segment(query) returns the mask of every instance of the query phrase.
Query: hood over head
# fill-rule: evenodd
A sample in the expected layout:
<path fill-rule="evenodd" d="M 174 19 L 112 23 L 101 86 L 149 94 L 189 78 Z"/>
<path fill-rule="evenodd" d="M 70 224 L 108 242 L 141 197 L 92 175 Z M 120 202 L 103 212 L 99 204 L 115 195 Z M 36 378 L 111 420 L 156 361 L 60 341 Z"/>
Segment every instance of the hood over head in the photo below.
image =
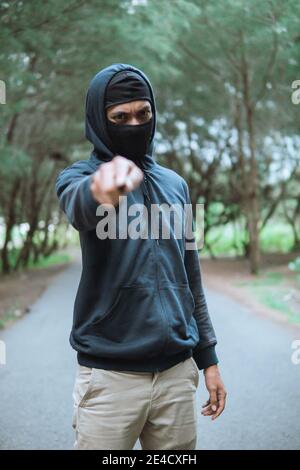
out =
<path fill-rule="evenodd" d="M 148 100 L 151 104 L 151 97 L 150 90 L 145 80 L 138 74 L 135 72 L 126 70 L 124 71 L 117 72 L 109 82 L 106 88 L 105 99 L 105 108 L 118 104 L 125 103 L 135 100 Z"/>
<path fill-rule="evenodd" d="M 115 155 L 113 148 L 113 144 L 110 139 L 107 127 L 106 109 L 105 108 L 107 103 L 106 96 L 106 90 L 108 84 L 119 71 L 132 71 L 139 75 L 145 82 L 148 88 L 152 106 L 152 120 L 153 118 L 152 134 L 150 138 L 150 142 L 147 154 L 142 163 L 145 167 L 153 162 L 153 150 L 155 142 L 154 138 L 156 130 L 156 107 L 154 93 L 150 82 L 147 76 L 139 69 L 129 64 L 117 63 L 109 66 L 101 70 L 94 76 L 90 82 L 87 93 L 86 98 L 85 133 L 87 139 L 93 144 L 94 148 L 91 155 L 100 160 L 107 161 L 111 160 Z"/>

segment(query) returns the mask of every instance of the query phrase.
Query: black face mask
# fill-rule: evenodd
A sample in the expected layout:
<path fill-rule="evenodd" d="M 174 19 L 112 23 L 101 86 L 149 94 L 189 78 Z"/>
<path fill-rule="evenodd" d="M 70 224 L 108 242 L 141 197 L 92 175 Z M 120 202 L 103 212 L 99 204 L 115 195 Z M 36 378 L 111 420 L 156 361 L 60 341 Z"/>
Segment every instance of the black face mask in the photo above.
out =
<path fill-rule="evenodd" d="M 153 117 L 145 123 L 136 125 L 121 124 L 117 124 L 107 119 L 107 128 L 113 145 L 113 149 L 115 153 L 136 161 L 141 161 L 147 152 L 152 131 Z"/>

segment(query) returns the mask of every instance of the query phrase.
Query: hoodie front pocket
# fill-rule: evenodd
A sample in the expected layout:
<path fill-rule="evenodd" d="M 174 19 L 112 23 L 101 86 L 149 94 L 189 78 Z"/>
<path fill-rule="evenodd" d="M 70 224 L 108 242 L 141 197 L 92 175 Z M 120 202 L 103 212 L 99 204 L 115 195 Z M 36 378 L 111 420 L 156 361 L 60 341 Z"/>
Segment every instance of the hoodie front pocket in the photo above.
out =
<path fill-rule="evenodd" d="M 117 349 L 120 354 L 123 351 L 126 357 L 136 358 L 146 353 L 148 357 L 155 356 L 163 348 L 167 335 L 168 328 L 161 307 L 158 294 L 155 288 L 139 286 L 125 286 L 121 287 L 111 305 L 100 318 L 90 324 L 89 329 L 89 334 L 93 336 L 97 336 L 101 337 L 101 341 L 98 346 L 106 355 L 113 356 Z"/>
<path fill-rule="evenodd" d="M 161 289 L 161 294 L 165 311 L 167 312 L 169 324 L 169 333 L 170 337 L 168 345 L 168 352 L 172 353 L 181 349 L 185 349 L 189 343 L 194 343 L 195 339 L 193 335 L 194 330 L 194 326 L 192 326 L 192 319 L 195 308 L 195 304 L 193 295 L 188 285 L 179 285 L 175 286 L 168 286 Z"/>

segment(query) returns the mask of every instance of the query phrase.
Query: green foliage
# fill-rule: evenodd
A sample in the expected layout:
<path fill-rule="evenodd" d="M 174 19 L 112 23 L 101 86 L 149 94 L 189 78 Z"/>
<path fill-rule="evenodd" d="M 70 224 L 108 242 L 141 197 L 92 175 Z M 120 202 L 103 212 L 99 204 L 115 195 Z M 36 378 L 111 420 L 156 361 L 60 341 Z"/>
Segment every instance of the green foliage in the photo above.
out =
<path fill-rule="evenodd" d="M 211 253 L 245 254 L 249 240 L 249 228 L 245 221 L 251 212 L 247 204 L 251 198 L 247 192 L 252 183 L 247 103 L 252 111 L 253 143 L 258 174 L 258 201 L 261 226 L 260 245 L 264 251 L 289 251 L 299 243 L 300 196 L 299 191 L 299 108 L 291 103 L 291 82 L 299 78 L 300 28 L 300 4 L 291 0 L 253 1 L 161 0 L 134 1 L 130 0 L 64 0 L 51 0 L 41 3 L 29 0 L 25 2 L 0 2 L 0 77 L 7 85 L 7 104 L 0 107 L 0 216 L 5 226 L 11 222 L 15 227 L 27 222 L 33 232 L 38 232 L 36 220 L 47 221 L 47 226 L 59 225 L 57 197 L 54 193 L 54 181 L 58 171 L 76 159 L 87 158 L 91 148 L 84 135 L 84 108 L 86 91 L 90 80 L 97 71 L 114 62 L 130 63 L 144 70 L 153 84 L 158 106 L 157 160 L 179 172 L 188 182 L 193 203 L 203 202 L 205 206 L 205 227 Z M 29 243 L 39 243 L 38 237 L 33 236 Z M 241 147 L 244 155 L 244 170 L 241 164 Z M 275 227 L 271 221 L 274 214 L 278 217 Z M 246 78 L 248 96 L 244 96 Z M 239 149 L 238 134 L 242 141 Z"/>
<path fill-rule="evenodd" d="M 36 269 L 39 268 L 45 268 L 53 265 L 57 265 L 64 264 L 70 262 L 71 258 L 69 254 L 65 253 L 63 253 L 57 252 L 59 253 L 54 253 L 48 257 L 40 256 L 37 262 L 34 262 L 32 258 L 30 260 L 27 267 Z"/>
<path fill-rule="evenodd" d="M 298 273 L 300 273 L 300 257 L 297 257 L 294 261 L 289 263 L 288 265 L 289 269 Z"/>
<path fill-rule="evenodd" d="M 53 265 L 57 265 L 61 264 L 68 263 L 71 259 L 70 255 L 66 253 L 57 252 L 47 256 L 40 255 L 37 261 L 33 260 L 33 256 L 30 256 L 27 266 L 27 268 L 34 269 L 39 268 L 43 268 L 48 267 Z M 17 260 L 18 256 L 20 252 L 20 249 L 14 248 L 9 251 L 9 261 L 12 267 L 14 266 Z M 0 272 L 2 268 L 0 259 Z"/>
<path fill-rule="evenodd" d="M 206 239 L 207 244 L 211 245 L 215 256 L 220 256 L 224 255 L 237 256 L 243 255 L 244 251 L 244 245 L 247 240 L 247 232 L 238 225 L 230 223 L 222 226 L 212 228 L 208 233 Z M 260 243 L 263 253 L 273 253 L 280 252 L 285 253 L 290 251 L 293 246 L 293 234 L 290 226 L 279 222 L 274 223 L 272 222 L 261 232 L 260 239 Z M 207 254 L 208 252 L 207 247 L 204 243 L 203 253 Z"/>

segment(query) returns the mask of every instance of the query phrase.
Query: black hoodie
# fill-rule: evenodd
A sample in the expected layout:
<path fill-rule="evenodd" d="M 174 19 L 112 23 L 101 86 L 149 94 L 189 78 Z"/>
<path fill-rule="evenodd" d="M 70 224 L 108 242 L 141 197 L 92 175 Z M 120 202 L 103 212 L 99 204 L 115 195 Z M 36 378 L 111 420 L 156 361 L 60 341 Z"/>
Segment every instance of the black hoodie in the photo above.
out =
<path fill-rule="evenodd" d="M 140 74 L 149 86 L 154 106 L 153 113 L 154 122 L 150 148 L 142 163 L 144 178 L 140 186 L 126 195 L 128 209 L 133 204 L 144 204 L 150 210 L 150 204 L 190 204 L 189 188 L 184 179 L 175 172 L 158 164 L 153 157 L 154 138 L 156 129 L 156 110 L 154 94 L 147 76 L 140 70 L 130 65 L 118 63 L 101 70 L 90 82 L 86 100 L 86 136 L 92 143 L 94 147 L 89 159 L 78 161 L 60 172 L 56 180 L 56 191 L 60 205 L 73 227 L 79 231 L 82 254 L 82 273 L 75 300 L 70 343 L 76 351 L 79 364 L 86 366 L 111 370 L 162 371 L 192 356 L 201 370 L 219 362 L 215 352 L 216 337 L 209 315 L 202 284 L 197 250 L 186 249 L 184 238 L 176 238 L 171 228 L 171 239 L 137 238 L 99 239 L 95 230 L 103 215 L 96 215 L 98 204 L 93 198 L 90 188 L 91 176 L 100 165 L 114 157 L 107 131 L 104 104 L 106 87 L 110 79 L 120 70 L 132 70 Z"/>

